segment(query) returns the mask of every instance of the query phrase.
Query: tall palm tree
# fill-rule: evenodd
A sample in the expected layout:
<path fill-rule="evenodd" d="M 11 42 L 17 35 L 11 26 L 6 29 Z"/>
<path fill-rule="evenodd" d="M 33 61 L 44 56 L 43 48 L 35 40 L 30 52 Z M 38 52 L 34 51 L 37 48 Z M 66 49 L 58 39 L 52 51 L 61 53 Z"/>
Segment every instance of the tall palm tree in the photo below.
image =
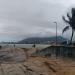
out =
<path fill-rule="evenodd" d="M 63 30 L 62 33 L 63 33 L 69 29 L 70 27 L 72 29 L 72 33 L 70 43 L 72 43 L 72 41 L 75 29 L 75 8 L 72 8 L 71 10 L 71 14 L 67 13 L 67 20 L 63 15 L 62 18 L 67 25 Z"/>

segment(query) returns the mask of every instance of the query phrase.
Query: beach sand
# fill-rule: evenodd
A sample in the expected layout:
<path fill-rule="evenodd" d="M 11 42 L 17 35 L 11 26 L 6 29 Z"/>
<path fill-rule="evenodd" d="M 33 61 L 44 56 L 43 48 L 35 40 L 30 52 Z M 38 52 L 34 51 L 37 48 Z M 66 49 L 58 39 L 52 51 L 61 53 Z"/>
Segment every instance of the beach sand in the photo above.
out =
<path fill-rule="evenodd" d="M 64 61 L 60 59 L 52 59 L 45 57 L 35 56 L 31 56 L 31 54 L 35 52 L 37 49 L 35 48 L 29 48 L 31 49 L 23 48 L 4 48 L 6 49 L 1 49 L 0 52 L 0 75 L 75 75 L 75 63 L 71 61 Z"/>

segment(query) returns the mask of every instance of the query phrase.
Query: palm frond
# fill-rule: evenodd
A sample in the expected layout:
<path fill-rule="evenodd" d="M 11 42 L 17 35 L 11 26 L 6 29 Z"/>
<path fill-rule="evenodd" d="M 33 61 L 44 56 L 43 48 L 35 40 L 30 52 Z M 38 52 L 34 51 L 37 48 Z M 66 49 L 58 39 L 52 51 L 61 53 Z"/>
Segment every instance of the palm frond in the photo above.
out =
<path fill-rule="evenodd" d="M 62 16 L 63 21 L 69 24 L 69 21 L 64 18 L 66 17 Z"/>
<path fill-rule="evenodd" d="M 69 21 L 71 21 L 71 15 L 70 17 L 69 13 L 67 13 L 67 18 L 68 16 Z"/>
<path fill-rule="evenodd" d="M 67 26 L 63 29 L 62 34 L 69 29 L 69 26 Z"/>
<path fill-rule="evenodd" d="M 75 16 L 75 8 L 73 8 L 71 9 L 72 17 Z"/>

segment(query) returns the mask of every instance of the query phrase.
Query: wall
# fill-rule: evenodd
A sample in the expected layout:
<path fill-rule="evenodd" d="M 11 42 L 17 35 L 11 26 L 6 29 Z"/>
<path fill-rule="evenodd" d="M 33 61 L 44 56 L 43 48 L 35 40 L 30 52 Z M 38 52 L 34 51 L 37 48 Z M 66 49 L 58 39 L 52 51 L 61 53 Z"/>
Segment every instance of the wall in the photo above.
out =
<path fill-rule="evenodd" d="M 50 46 L 48 47 L 43 49 L 39 51 L 36 51 L 34 54 L 34 55 L 43 56 L 56 57 L 60 57 L 65 58 L 66 57 L 71 58 L 75 58 L 75 47 L 73 46 Z"/>

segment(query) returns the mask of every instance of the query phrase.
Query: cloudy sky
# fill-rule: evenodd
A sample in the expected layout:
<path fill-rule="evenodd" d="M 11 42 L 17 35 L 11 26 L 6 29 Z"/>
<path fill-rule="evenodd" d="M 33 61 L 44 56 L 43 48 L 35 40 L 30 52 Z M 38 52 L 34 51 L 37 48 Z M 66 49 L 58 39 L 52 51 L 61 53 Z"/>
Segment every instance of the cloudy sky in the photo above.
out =
<path fill-rule="evenodd" d="M 40 36 L 40 37 L 45 36 L 54 36 L 55 34 L 55 25 L 56 24 L 52 23 L 56 21 L 58 24 L 58 35 L 61 35 L 62 30 L 65 26 L 64 22 L 62 20 L 62 15 L 66 15 L 65 14 L 68 10 L 70 7 L 74 6 L 75 2 L 75 0 L 0 0 L 0 41 L 17 41 L 27 37 Z M 70 33 L 71 33 L 70 31 L 66 33 L 62 36 L 70 36 L 69 32 Z"/>

